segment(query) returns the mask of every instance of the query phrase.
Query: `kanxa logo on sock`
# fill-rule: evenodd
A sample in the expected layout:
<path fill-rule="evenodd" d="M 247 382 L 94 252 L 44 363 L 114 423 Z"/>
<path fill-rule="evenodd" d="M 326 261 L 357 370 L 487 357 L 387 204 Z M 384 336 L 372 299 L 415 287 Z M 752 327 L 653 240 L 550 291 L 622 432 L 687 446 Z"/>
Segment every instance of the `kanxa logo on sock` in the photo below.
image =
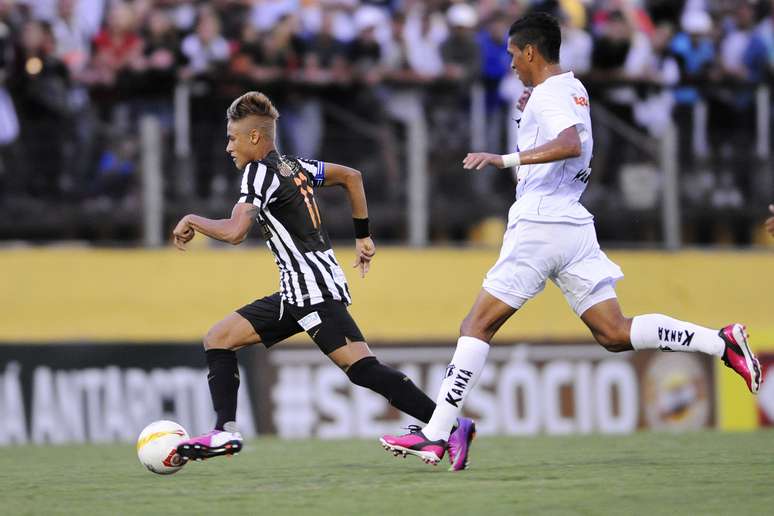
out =
<path fill-rule="evenodd" d="M 687 330 L 679 330 L 660 327 L 658 329 L 658 337 L 660 341 L 667 343 L 676 343 L 685 346 L 690 346 L 691 343 L 695 335 L 695 332 L 690 332 Z M 659 349 L 671 351 L 671 348 L 660 346 Z"/>
<path fill-rule="evenodd" d="M 459 408 L 459 403 L 462 399 L 465 391 L 473 374 L 471 371 L 460 369 L 455 378 L 451 389 L 446 394 L 445 401 L 454 407 Z"/>
<path fill-rule="evenodd" d="M 447 378 L 451 377 L 454 373 L 455 367 L 453 364 L 448 364 L 444 378 L 444 379 Z"/>

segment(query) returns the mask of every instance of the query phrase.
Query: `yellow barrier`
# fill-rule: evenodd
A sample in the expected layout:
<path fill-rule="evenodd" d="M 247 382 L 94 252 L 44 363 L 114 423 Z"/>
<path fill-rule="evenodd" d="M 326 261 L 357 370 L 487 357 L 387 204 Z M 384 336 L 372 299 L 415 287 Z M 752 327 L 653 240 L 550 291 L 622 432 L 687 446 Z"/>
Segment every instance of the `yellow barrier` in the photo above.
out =
<path fill-rule="evenodd" d="M 276 291 L 278 283 L 276 267 L 268 252 L 258 248 L 196 249 L 184 253 L 168 249 L 158 250 L 19 249 L 0 252 L 0 340 L 30 341 L 35 340 L 198 340 L 214 322 L 242 304 Z M 769 296 L 774 289 L 774 276 L 770 272 L 772 253 L 693 252 L 673 254 L 650 252 L 610 252 L 611 258 L 621 265 L 626 275 L 617 288 L 625 314 L 659 312 L 713 327 L 737 320 L 747 322 L 757 347 L 774 349 L 774 324 Z M 380 248 L 369 277 L 361 279 L 349 267 L 354 251 L 341 245 L 337 256 L 347 272 L 354 300 L 352 311 L 365 334 L 372 340 L 456 339 L 458 326 L 479 291 L 482 277 L 497 257 L 497 250 L 445 249 L 414 250 L 397 248 Z M 499 335 L 500 340 L 527 339 L 588 339 L 587 330 L 573 314 L 556 288 L 552 285 L 506 324 Z"/>
<path fill-rule="evenodd" d="M 184 253 L 168 249 L 158 250 L 19 249 L 0 252 L 0 341 L 123 340 L 132 341 L 199 340 L 211 325 L 237 307 L 277 290 L 277 269 L 269 253 L 259 248 L 210 249 L 199 247 Z M 622 266 L 626 276 L 617 289 L 625 314 L 659 312 L 712 327 L 735 321 L 747 322 L 756 350 L 774 350 L 774 324 L 770 297 L 774 289 L 771 253 L 689 252 L 675 254 L 651 252 L 610 252 L 611 258 Z M 347 272 L 355 302 L 351 311 L 370 341 L 444 340 L 454 342 L 459 324 L 477 295 L 484 274 L 497 257 L 497 250 L 418 249 L 380 249 L 370 274 L 362 281 L 351 268 Z M 497 337 L 502 341 L 525 340 L 590 339 L 586 329 L 573 314 L 556 288 L 549 285 L 546 291 L 508 322 Z M 735 374 L 718 364 L 718 420 L 722 429 L 747 429 L 757 427 L 755 403 Z M 349 264 L 354 251 L 340 246 L 338 256 L 343 266 Z"/>

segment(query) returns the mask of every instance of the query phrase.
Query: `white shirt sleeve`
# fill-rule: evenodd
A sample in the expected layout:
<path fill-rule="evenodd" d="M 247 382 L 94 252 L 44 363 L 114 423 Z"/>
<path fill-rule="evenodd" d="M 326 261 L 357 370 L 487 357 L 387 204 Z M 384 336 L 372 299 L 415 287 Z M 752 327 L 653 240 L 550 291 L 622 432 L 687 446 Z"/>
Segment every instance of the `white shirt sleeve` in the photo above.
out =
<path fill-rule="evenodd" d="M 540 92 L 543 94 L 537 96 L 533 95 L 529 102 L 537 101 L 537 105 L 532 106 L 535 111 L 535 115 L 540 128 L 547 131 L 547 139 L 555 139 L 564 129 L 585 123 L 576 110 L 576 102 L 579 108 L 588 109 L 588 98 L 574 96 L 571 91 L 563 90 L 559 91 L 555 90 L 548 92 Z"/>

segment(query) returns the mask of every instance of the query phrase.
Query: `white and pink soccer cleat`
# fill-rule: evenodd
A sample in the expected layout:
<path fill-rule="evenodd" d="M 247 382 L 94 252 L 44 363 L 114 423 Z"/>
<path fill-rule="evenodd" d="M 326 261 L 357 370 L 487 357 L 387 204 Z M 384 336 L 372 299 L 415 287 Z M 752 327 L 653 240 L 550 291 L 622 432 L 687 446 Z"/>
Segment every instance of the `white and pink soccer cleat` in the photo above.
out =
<path fill-rule="evenodd" d="M 428 464 L 437 465 L 443 457 L 448 444 L 443 440 L 431 441 L 423 434 L 420 427 L 416 425 L 411 425 L 408 427 L 409 433 L 399 436 L 394 436 L 386 435 L 379 439 L 384 449 L 391 452 L 396 456 L 402 455 L 404 458 L 408 455 L 414 455 L 418 457 Z"/>
<path fill-rule="evenodd" d="M 726 366 L 732 369 L 744 379 L 750 391 L 754 394 L 758 392 L 761 381 L 761 369 L 758 360 L 749 348 L 748 341 L 749 336 L 746 330 L 746 327 L 737 323 L 726 326 L 719 331 L 719 335 L 725 343 L 725 349 L 722 359 Z"/>
<path fill-rule="evenodd" d="M 182 442 L 177 446 L 177 453 L 184 458 L 188 460 L 203 460 L 218 456 L 225 455 L 229 456 L 240 452 L 243 445 L 243 439 L 240 433 L 231 424 L 227 423 L 224 430 L 213 430 L 204 435 L 198 436 Z"/>

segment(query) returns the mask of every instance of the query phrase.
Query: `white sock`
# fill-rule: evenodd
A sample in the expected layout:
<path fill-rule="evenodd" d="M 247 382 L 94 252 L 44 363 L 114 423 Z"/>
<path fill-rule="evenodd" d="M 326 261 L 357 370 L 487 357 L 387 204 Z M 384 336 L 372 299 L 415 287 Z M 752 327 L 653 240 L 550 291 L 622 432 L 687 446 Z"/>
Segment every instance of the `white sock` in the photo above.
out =
<path fill-rule="evenodd" d="M 476 338 L 464 336 L 458 339 L 456 350 L 446 373 L 446 377 L 443 381 L 436 402 L 436 408 L 429 423 L 423 428 L 423 434 L 430 440 L 448 440 L 452 428 L 461 411 L 466 397 L 477 382 L 486 360 L 489 349 L 489 344 Z"/>
<path fill-rule="evenodd" d="M 647 314 L 634 317 L 632 322 L 630 339 L 634 350 L 651 349 L 658 349 L 668 351 L 688 351 L 701 352 L 722 357 L 726 345 L 719 335 L 717 330 L 710 329 L 687 322 L 680 321 L 661 314 Z"/>

